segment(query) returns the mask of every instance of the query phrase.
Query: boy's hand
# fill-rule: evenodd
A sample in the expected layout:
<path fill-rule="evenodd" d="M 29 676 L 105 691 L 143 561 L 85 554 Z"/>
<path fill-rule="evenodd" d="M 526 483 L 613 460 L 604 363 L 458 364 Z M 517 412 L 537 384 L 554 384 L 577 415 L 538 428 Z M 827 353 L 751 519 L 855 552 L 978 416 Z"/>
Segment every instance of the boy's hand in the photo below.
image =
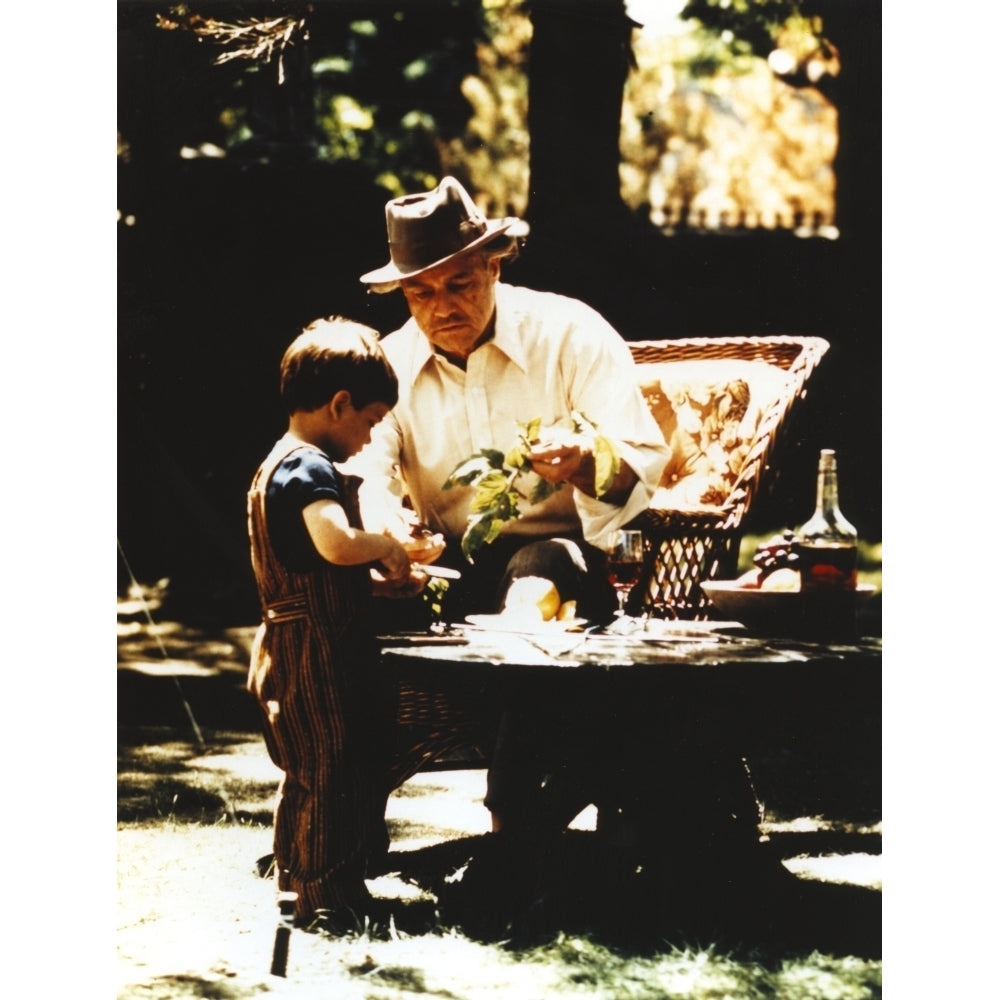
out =
<path fill-rule="evenodd" d="M 373 592 L 376 596 L 394 598 L 405 598 L 417 596 L 424 588 L 429 579 L 427 575 L 417 571 L 411 571 L 405 579 L 399 580 L 388 580 L 377 573 L 373 573 Z"/>
<path fill-rule="evenodd" d="M 400 543 L 388 535 L 384 535 L 385 553 L 379 560 L 382 573 L 386 580 L 392 582 L 403 582 L 409 578 L 411 571 L 410 567 L 411 561 L 410 556 Z"/>

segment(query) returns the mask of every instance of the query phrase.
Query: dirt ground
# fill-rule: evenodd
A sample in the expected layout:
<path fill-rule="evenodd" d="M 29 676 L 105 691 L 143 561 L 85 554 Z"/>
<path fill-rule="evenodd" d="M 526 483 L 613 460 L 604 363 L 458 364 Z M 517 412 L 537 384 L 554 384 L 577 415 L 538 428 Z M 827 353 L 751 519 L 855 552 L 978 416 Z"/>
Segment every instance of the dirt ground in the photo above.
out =
<path fill-rule="evenodd" d="M 388 815 L 396 869 L 371 884 L 375 895 L 400 900 L 413 923 L 380 928 L 342 942 L 296 931 L 292 939 L 286 980 L 269 975 L 277 918 L 272 883 L 257 873 L 257 863 L 270 849 L 270 824 L 278 776 L 260 739 L 256 709 L 244 689 L 250 629 L 194 628 L 170 621 L 153 626 L 130 606 L 120 604 L 118 631 L 118 865 L 117 986 L 119 998 L 244 997 L 299 988 L 294 996 L 518 996 L 530 1000 L 549 991 L 568 992 L 556 965 L 540 964 L 529 981 L 480 918 L 492 905 L 470 915 L 469 904 L 448 910 L 447 895 L 488 830 L 489 817 L 482 803 L 484 770 L 422 772 L 392 796 Z M 881 796 L 876 715 L 835 751 L 819 752 L 823 742 L 781 741 L 761 764 L 767 811 L 764 831 L 796 886 L 796 911 L 788 910 L 779 927 L 755 909 L 743 925 L 701 927 L 713 950 L 748 951 L 756 962 L 780 938 L 776 954 L 830 954 L 881 969 Z M 568 892 L 537 940 L 574 933 L 602 937 L 607 947 L 637 955 L 668 947 L 691 948 L 692 937 L 664 937 L 661 911 L 654 919 L 627 893 L 612 905 Z M 589 838 L 595 816 L 585 810 L 569 833 L 564 889 L 597 864 Z M 392 968 L 420 969 L 418 984 L 384 981 L 383 947 L 392 948 Z M 643 991 L 608 995 L 647 996 Z"/>

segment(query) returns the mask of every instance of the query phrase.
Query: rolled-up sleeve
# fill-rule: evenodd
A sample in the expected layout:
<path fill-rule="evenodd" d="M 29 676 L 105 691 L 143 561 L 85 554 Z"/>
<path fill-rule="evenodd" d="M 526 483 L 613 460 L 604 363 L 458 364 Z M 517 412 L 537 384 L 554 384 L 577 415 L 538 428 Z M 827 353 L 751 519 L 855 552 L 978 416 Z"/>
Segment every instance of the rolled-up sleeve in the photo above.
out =
<path fill-rule="evenodd" d="M 636 474 L 638 479 L 625 504 L 620 507 L 591 497 L 579 490 L 573 492 L 585 539 L 599 546 L 607 533 L 627 523 L 648 507 L 669 458 L 670 450 L 639 389 L 637 371 L 628 345 L 603 317 L 580 302 L 579 314 L 572 334 L 573 350 L 567 352 L 568 380 L 573 406 L 597 427 L 598 432 L 614 442 L 622 459 Z"/>
<path fill-rule="evenodd" d="M 373 428 L 370 442 L 360 453 L 341 467 L 346 472 L 360 477 L 362 481 L 359 491 L 359 497 L 365 529 L 369 531 L 380 532 L 387 529 L 395 534 L 399 533 L 404 514 L 402 483 L 399 474 L 399 459 L 402 443 L 402 433 L 395 417 L 391 412 Z"/>

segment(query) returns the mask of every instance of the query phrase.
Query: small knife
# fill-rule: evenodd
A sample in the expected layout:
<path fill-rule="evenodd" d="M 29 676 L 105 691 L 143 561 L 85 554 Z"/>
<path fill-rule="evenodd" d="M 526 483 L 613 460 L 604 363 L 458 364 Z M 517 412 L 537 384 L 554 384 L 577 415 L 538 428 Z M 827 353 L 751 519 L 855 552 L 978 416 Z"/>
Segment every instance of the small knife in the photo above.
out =
<path fill-rule="evenodd" d="M 454 580 L 461 579 L 461 572 L 447 567 L 439 567 L 431 565 L 416 563 L 412 563 L 411 568 L 432 577 L 437 577 L 445 579 Z"/>

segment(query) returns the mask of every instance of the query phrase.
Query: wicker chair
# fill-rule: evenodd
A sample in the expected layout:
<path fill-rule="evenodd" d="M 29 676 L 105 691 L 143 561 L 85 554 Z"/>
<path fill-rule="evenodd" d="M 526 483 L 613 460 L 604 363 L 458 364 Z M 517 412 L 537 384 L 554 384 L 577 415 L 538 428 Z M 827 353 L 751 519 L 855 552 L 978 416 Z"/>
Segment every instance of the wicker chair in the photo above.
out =
<path fill-rule="evenodd" d="M 762 408 L 748 452 L 725 501 L 715 509 L 682 510 L 657 507 L 656 502 L 632 523 L 646 534 L 647 555 L 642 586 L 633 593 L 636 603 L 655 614 L 661 611 L 686 619 L 707 617 L 708 602 L 700 587 L 700 582 L 735 575 L 744 519 L 769 471 L 772 454 L 793 405 L 806 394 L 806 382 L 830 345 L 819 337 L 770 336 L 764 337 L 707 338 L 636 342 L 629 344 L 640 371 L 652 365 L 661 366 L 693 361 L 762 362 L 776 370 L 777 391 Z"/>
<path fill-rule="evenodd" d="M 466 688 L 457 690 L 449 686 L 447 690 L 434 683 L 426 681 L 418 686 L 404 682 L 397 683 L 397 696 L 395 742 L 390 770 L 391 788 L 397 788 L 419 771 L 482 768 L 488 765 L 500 717 L 490 709 L 483 694 Z"/>

